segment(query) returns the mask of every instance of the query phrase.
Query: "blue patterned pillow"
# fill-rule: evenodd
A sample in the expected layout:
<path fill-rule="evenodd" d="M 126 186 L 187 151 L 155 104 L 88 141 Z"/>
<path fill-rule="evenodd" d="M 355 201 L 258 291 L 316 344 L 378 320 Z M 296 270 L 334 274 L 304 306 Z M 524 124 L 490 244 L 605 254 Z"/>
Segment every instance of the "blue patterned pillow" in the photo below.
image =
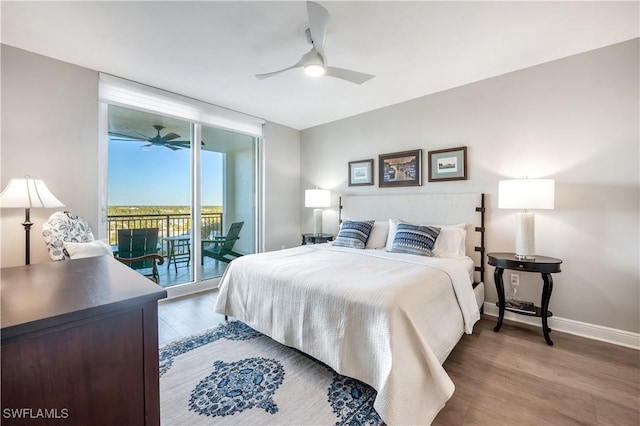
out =
<path fill-rule="evenodd" d="M 432 256 L 432 251 L 436 240 L 440 232 L 440 228 L 432 226 L 425 226 L 403 223 L 399 223 L 396 232 L 391 251 L 399 253 L 405 253 L 429 256 Z"/>
<path fill-rule="evenodd" d="M 374 221 L 370 220 L 371 221 L 344 221 L 336 239 L 332 244 L 336 246 L 347 247 L 359 249 L 364 249 L 368 238 L 373 227 Z"/>

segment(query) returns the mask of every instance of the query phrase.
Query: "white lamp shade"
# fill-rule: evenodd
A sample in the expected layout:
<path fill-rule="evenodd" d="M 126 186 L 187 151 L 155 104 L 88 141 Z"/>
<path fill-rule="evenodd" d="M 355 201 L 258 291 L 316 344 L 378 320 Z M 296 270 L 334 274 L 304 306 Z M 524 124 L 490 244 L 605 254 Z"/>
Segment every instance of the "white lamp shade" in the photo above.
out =
<path fill-rule="evenodd" d="M 15 178 L 11 179 L 6 187 L 0 195 L 0 207 L 5 208 L 47 208 L 64 207 L 64 204 L 55 197 L 49 190 L 46 185 L 42 180 L 27 177 L 23 178 Z"/>
<path fill-rule="evenodd" d="M 305 191 L 305 207 L 316 208 L 325 208 L 330 207 L 331 198 L 329 190 L 319 189 L 310 189 Z"/>
<path fill-rule="evenodd" d="M 518 209 L 522 210 L 535 209 L 554 209 L 554 204 L 555 182 L 551 179 L 516 179 L 514 180 L 505 180 L 499 181 L 499 196 L 498 207 L 502 209 Z"/>

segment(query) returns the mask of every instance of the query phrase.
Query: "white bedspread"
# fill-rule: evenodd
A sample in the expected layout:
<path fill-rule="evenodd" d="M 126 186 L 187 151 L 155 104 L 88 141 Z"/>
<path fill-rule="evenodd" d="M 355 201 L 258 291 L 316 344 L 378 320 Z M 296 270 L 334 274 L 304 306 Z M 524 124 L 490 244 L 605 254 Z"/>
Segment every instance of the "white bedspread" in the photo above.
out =
<path fill-rule="evenodd" d="M 454 385 L 441 365 L 464 332 L 471 333 L 474 324 L 480 317 L 468 273 L 460 260 L 434 258 L 372 250 L 359 250 L 334 247 L 329 244 L 300 246 L 296 248 L 241 257 L 231 263 L 221 281 L 216 311 L 236 318 L 283 344 L 296 348 L 327 364 L 340 374 L 358 379 L 374 387 L 378 392 L 374 407 L 387 424 L 429 424 L 454 392 Z"/>

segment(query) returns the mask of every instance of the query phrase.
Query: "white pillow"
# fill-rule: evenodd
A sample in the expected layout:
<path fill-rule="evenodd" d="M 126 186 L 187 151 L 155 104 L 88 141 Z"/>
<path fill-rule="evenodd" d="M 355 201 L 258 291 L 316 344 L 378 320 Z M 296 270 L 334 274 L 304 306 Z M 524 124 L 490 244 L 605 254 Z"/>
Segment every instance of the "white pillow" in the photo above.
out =
<path fill-rule="evenodd" d="M 434 245 L 432 252 L 433 256 L 444 258 L 458 258 L 466 256 L 466 230 L 456 227 L 442 227 Z"/>
<path fill-rule="evenodd" d="M 389 219 L 388 224 L 388 233 L 386 243 L 386 248 L 385 246 L 386 251 L 392 251 L 393 245 L 394 240 L 397 229 L 397 225 L 400 223 L 405 223 L 405 221 L 398 219 Z"/>
<path fill-rule="evenodd" d="M 441 232 L 436 240 L 432 254 L 436 257 L 450 257 L 457 258 L 466 256 L 466 238 L 465 223 L 450 225 L 420 225 L 423 226 L 429 226 L 441 228 Z M 392 251 L 394 239 L 398 223 L 408 223 L 400 219 L 389 219 L 389 229 L 387 238 L 386 251 Z M 445 236 L 442 237 L 444 229 L 457 229 L 463 232 L 450 231 L 444 232 Z M 438 242 L 441 238 L 440 245 Z"/>
<path fill-rule="evenodd" d="M 429 225 L 432 226 L 443 228 L 453 228 L 466 229 L 466 224 L 464 223 L 458 223 L 460 224 L 450 225 Z"/>
<path fill-rule="evenodd" d="M 83 243 L 69 242 L 64 242 L 64 248 L 71 259 L 76 259 L 106 255 L 112 255 L 111 247 L 104 241 L 100 240 L 95 240 L 95 241 Z"/>
<path fill-rule="evenodd" d="M 385 248 L 387 240 L 389 225 L 388 221 L 375 221 L 373 227 L 366 244 L 365 249 L 378 249 Z"/>

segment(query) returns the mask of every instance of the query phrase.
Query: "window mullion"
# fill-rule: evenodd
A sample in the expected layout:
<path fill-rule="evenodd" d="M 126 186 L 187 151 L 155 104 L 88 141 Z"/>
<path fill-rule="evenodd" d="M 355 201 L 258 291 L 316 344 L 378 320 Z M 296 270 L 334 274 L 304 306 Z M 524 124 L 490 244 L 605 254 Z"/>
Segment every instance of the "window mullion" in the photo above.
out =
<path fill-rule="evenodd" d="M 191 215 L 192 221 L 191 244 L 191 252 L 194 275 L 193 278 L 196 283 L 202 279 L 201 251 L 202 247 L 201 240 L 201 226 L 202 222 L 201 217 L 201 200 L 202 196 L 201 185 L 201 150 L 199 141 L 202 140 L 202 125 L 191 122 L 190 143 L 191 141 L 191 191 L 192 197 L 191 204 L 192 208 Z"/>

